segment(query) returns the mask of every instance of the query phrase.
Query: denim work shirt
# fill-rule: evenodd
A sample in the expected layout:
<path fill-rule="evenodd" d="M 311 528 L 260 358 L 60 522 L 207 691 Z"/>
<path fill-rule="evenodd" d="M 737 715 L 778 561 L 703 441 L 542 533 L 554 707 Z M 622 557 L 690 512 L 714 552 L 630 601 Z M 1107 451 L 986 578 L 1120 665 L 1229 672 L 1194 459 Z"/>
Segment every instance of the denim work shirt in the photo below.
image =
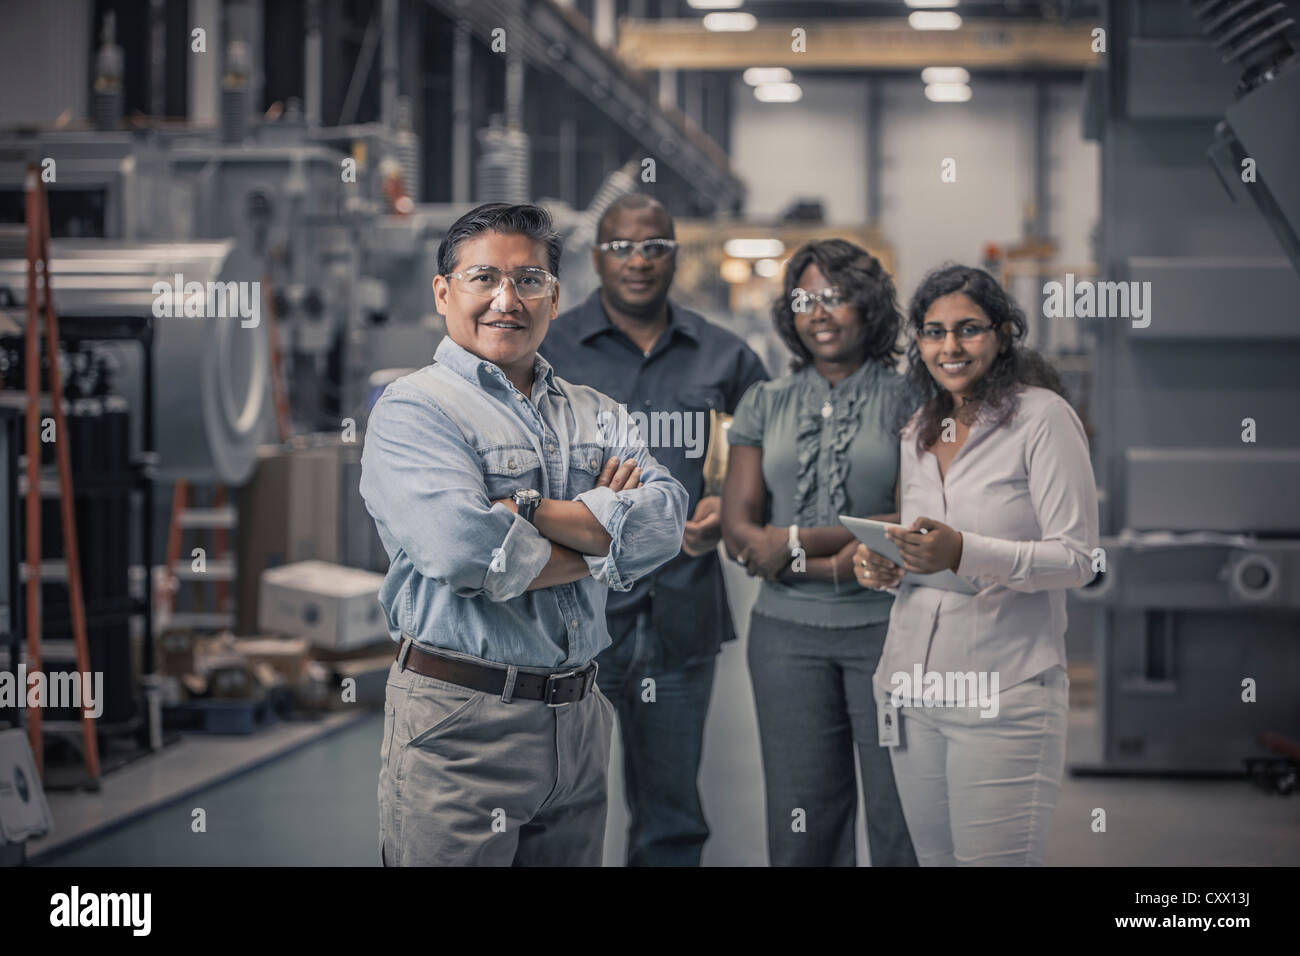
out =
<path fill-rule="evenodd" d="M 434 363 L 389 384 L 371 412 L 365 438 L 360 489 L 391 562 L 378 596 L 394 642 L 404 632 L 424 644 L 501 664 L 540 668 L 583 667 L 611 642 L 605 620 L 606 589 L 624 590 L 679 552 L 686 516 L 687 492 L 644 448 L 616 446 L 602 441 L 601 412 L 617 413 L 617 403 L 593 389 L 563 382 L 538 355 L 531 398 L 516 390 L 499 367 L 474 355 L 447 338 L 437 347 Z M 551 558 L 551 544 L 528 521 L 493 501 L 510 497 L 519 488 L 536 488 L 548 500 L 582 500 L 613 540 L 607 555 L 585 557 L 592 574 L 576 582 L 528 591 L 528 586 Z M 640 488 L 616 493 L 595 483 L 609 457 L 635 458 L 642 471 Z"/>
<path fill-rule="evenodd" d="M 670 302 L 668 326 L 647 355 L 607 318 L 598 289 L 586 301 L 555 320 L 540 350 L 564 379 L 595 387 L 646 418 L 649 434 L 641 433 L 660 461 L 689 492 L 688 515 L 692 514 L 703 493 L 703 467 L 709 439 L 710 411 L 732 414 L 750 386 L 769 377 L 760 359 L 739 337 L 690 310 Z M 608 613 L 613 618 L 647 612 L 659 643 L 664 667 L 716 655 L 722 642 L 735 638 L 715 549 L 695 558 L 683 552 L 659 569 L 639 580 L 630 591 L 609 596 Z"/>

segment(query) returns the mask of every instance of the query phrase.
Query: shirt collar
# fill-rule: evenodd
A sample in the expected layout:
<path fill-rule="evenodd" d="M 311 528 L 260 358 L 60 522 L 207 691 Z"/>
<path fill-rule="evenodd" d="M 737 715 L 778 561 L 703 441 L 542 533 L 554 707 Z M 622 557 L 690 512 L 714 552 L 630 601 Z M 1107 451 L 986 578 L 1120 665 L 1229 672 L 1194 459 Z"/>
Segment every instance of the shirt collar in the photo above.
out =
<path fill-rule="evenodd" d="M 576 311 L 575 319 L 575 330 L 579 341 L 585 343 L 600 334 L 612 331 L 616 328 L 608 317 L 600 299 L 600 290 L 598 287 Z M 668 306 L 669 320 L 667 330 L 668 334 L 681 333 L 697 344 L 700 340 L 699 317 L 692 312 L 674 304 L 669 300 Z"/>
<path fill-rule="evenodd" d="M 811 361 L 800 370 L 808 387 L 819 394 L 829 394 L 833 392 L 838 395 L 858 390 L 873 381 L 877 370 L 877 363 L 867 359 L 860 367 L 840 381 L 833 389 L 830 384 L 816 369 Z"/>
<path fill-rule="evenodd" d="M 435 352 L 434 359 L 466 380 L 486 388 L 497 387 L 514 388 L 499 366 L 475 355 L 456 343 L 447 335 L 441 341 Z M 544 383 L 546 390 L 557 395 L 563 394 L 554 381 L 554 372 L 550 363 L 538 353 L 534 362 L 534 392 L 538 382 Z"/>

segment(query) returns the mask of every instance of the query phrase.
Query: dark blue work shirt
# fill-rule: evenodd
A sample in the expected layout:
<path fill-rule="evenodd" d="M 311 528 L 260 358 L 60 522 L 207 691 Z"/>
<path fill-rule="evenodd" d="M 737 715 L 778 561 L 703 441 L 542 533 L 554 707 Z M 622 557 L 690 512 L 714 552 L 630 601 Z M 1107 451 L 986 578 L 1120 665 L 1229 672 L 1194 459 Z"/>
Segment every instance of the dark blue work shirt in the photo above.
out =
<path fill-rule="evenodd" d="M 750 386 L 769 377 L 760 359 L 739 337 L 690 310 L 669 302 L 669 324 L 647 355 L 608 319 L 596 291 L 583 303 L 554 320 L 539 350 L 562 379 L 595 388 L 627 407 L 627 419 L 605 421 L 608 429 L 637 427 L 651 454 L 685 487 L 689 496 L 688 517 L 693 515 L 703 491 L 703 467 L 708 444 L 710 409 L 731 415 Z M 658 637 L 664 666 L 718 653 L 720 643 L 735 638 L 716 551 L 695 558 L 683 552 L 625 592 L 609 592 L 606 611 L 610 618 L 647 612 Z"/>

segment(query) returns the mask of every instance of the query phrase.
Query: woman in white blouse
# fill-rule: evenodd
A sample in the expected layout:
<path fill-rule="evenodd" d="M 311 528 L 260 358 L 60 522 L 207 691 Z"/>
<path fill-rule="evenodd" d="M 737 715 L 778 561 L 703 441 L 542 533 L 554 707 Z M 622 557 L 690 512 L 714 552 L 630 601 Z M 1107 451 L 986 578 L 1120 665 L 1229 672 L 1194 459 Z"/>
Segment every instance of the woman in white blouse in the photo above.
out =
<path fill-rule="evenodd" d="M 898 588 L 882 657 L 873 681 L 878 707 L 896 716 L 897 742 L 886 739 L 908 828 L 920 865 L 1042 865 L 1064 767 L 1067 709 L 1065 590 L 1090 583 L 1098 531 L 1096 489 L 1083 425 L 1065 398 L 1058 377 L 1044 359 L 1019 344 L 1027 329 L 1026 317 L 994 279 L 982 270 L 951 265 L 929 274 L 915 294 L 909 310 L 909 377 L 925 401 L 901 433 L 900 527 L 886 532 L 902 553 L 903 568 L 861 545 L 855 555 L 855 574 L 864 588 Z M 975 587 L 975 594 L 905 583 L 907 572 L 930 573 L 950 569 Z"/>

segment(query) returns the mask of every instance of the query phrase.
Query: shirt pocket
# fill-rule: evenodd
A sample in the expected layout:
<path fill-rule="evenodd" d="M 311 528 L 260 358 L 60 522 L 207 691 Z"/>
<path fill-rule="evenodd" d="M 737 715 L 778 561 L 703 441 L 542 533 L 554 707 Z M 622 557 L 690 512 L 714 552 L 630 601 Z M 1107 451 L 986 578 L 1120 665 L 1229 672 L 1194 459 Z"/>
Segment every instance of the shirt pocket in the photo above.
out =
<path fill-rule="evenodd" d="M 517 489 L 527 488 L 540 490 L 540 457 L 531 447 L 524 445 L 500 445 L 478 450 L 489 499 L 494 501 L 512 496 Z"/>
<path fill-rule="evenodd" d="M 725 411 L 723 390 L 719 386 L 707 385 L 685 386 L 677 391 L 677 397 L 679 404 L 685 409 L 698 410 L 702 411 L 707 415 L 708 410 L 715 410 L 721 413 Z"/>
<path fill-rule="evenodd" d="M 591 442 L 578 442 L 570 445 L 569 452 L 568 479 L 568 497 L 570 501 L 578 495 L 595 487 L 597 481 L 606 459 L 602 444 Z"/>

